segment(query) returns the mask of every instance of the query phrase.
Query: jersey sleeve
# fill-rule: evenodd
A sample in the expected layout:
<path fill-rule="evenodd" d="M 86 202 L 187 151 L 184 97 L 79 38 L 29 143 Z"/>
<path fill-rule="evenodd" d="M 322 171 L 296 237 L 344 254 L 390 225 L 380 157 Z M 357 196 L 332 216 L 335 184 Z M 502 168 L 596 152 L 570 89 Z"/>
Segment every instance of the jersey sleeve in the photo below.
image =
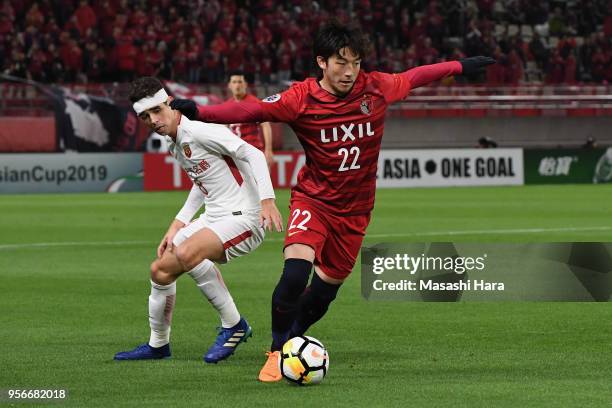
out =
<path fill-rule="evenodd" d="M 198 106 L 198 111 L 197 120 L 210 123 L 220 123 L 224 124 L 241 123 L 257 123 L 262 122 L 262 110 L 259 101 L 252 102 L 254 103 L 246 102 L 241 103 L 227 102 L 218 105 L 208 106 Z"/>
<path fill-rule="evenodd" d="M 374 78 L 383 94 L 387 103 L 390 104 L 403 99 L 407 97 L 412 87 L 408 78 L 400 74 L 393 74 L 378 72 L 373 72 L 369 75 Z"/>
<path fill-rule="evenodd" d="M 373 72 L 370 74 L 378 83 L 380 90 L 384 93 L 386 102 L 390 104 L 403 99 L 407 97 L 411 89 L 417 88 L 452 75 L 461 74 L 462 70 L 461 64 L 457 61 L 446 62 L 420 66 L 397 74 L 392 74 L 377 72 Z"/>
<path fill-rule="evenodd" d="M 271 198 L 275 198 L 273 187 L 265 157 L 261 151 L 245 142 L 238 150 L 236 156 L 237 159 L 247 162 L 251 169 L 256 182 L 259 194 L 260 200 Z"/>
<path fill-rule="evenodd" d="M 222 155 L 227 155 L 235 157 L 239 149 L 245 142 L 234 134 L 230 129 L 222 125 L 201 123 L 199 127 L 191 131 L 191 137 L 205 149 L 209 151 Z"/>
<path fill-rule="evenodd" d="M 263 122 L 291 122 L 297 119 L 301 109 L 303 96 L 299 86 L 294 86 L 281 93 L 272 95 L 265 98 L 259 102 L 262 109 Z"/>
<path fill-rule="evenodd" d="M 199 209 L 203 206 L 205 198 L 199 188 L 194 184 L 183 206 L 176 216 L 175 219 L 179 220 L 185 224 L 189 224 Z"/>
<path fill-rule="evenodd" d="M 411 69 L 401 73 L 400 75 L 410 82 L 412 89 L 420 87 L 452 75 L 462 74 L 462 67 L 460 61 L 451 61 L 449 62 L 445 62 L 420 66 Z"/>

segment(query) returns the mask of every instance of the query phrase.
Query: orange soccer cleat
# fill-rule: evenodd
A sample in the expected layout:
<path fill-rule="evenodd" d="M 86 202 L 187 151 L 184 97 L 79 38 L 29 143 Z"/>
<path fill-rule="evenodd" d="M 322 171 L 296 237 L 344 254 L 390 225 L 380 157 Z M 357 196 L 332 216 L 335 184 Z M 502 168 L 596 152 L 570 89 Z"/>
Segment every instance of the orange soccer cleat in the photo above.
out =
<path fill-rule="evenodd" d="M 258 379 L 262 382 L 274 382 L 281 381 L 282 377 L 279 366 L 280 351 L 276 351 L 272 352 L 266 352 L 267 358 L 266 362 L 260 371 Z"/>

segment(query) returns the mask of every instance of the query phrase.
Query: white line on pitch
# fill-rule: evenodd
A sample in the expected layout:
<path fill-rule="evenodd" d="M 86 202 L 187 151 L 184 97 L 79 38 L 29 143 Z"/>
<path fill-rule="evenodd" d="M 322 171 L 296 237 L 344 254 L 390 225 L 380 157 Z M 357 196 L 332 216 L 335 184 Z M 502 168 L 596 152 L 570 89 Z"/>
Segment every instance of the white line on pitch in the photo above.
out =
<path fill-rule="evenodd" d="M 473 230 L 441 231 L 411 232 L 381 234 L 371 233 L 366 233 L 365 238 L 381 238 L 404 237 L 451 236 L 472 234 L 473 235 L 507 234 L 536 233 L 563 232 L 597 231 L 607 231 L 612 230 L 612 226 L 600 226 L 598 227 L 570 227 L 548 228 L 505 229 Z M 269 241 L 284 241 L 284 238 L 270 238 Z"/>
<path fill-rule="evenodd" d="M 510 234 L 533 233 L 564 232 L 597 231 L 607 231 L 612 230 L 612 227 L 606 226 L 602 226 L 598 227 L 571 227 L 549 228 L 536 228 L 514 229 L 502 229 L 478 230 L 439 231 L 413 232 L 382 234 L 366 234 L 366 238 L 406 237 L 431 236 L 442 236 L 446 235 L 450 236 L 471 234 L 476 235 L 499 234 Z"/>
<path fill-rule="evenodd" d="M 601 226 L 599 227 L 575 227 L 541 228 L 509 229 L 473 230 L 441 231 L 413 232 L 382 234 L 367 234 L 365 238 L 419 237 L 434 236 L 451 236 L 472 234 L 473 235 L 508 234 L 562 232 L 599 231 L 611 231 L 612 227 L 608 226 Z M 156 245 L 158 241 L 154 241 L 134 240 L 136 241 L 122 241 L 64 242 L 44 242 L 34 243 L 8 244 L 0 245 L 0 250 L 26 249 L 33 248 L 94 246 L 116 246 L 139 245 Z M 266 241 L 275 242 L 282 242 L 285 238 L 267 238 Z"/>
<path fill-rule="evenodd" d="M 89 242 L 85 241 L 81 242 L 76 241 L 74 242 L 44 242 L 34 243 L 10 244 L 0 245 L 0 250 L 22 249 L 27 248 L 37 248 L 60 247 L 87 246 L 116 246 L 133 245 L 152 244 L 152 241 L 99 241 Z"/>

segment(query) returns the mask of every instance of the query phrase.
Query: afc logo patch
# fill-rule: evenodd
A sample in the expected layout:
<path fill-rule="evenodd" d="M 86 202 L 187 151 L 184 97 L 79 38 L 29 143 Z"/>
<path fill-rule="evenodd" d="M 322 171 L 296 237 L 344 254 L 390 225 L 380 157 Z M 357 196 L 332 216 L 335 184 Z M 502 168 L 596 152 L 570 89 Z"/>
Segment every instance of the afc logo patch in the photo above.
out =
<path fill-rule="evenodd" d="M 281 99 L 281 95 L 279 94 L 275 94 L 262 99 L 262 101 L 268 103 L 272 103 L 276 102 Z"/>
<path fill-rule="evenodd" d="M 366 115 L 370 115 L 372 113 L 373 109 L 373 103 L 370 97 L 364 97 L 360 104 L 360 108 L 362 113 Z"/>
<path fill-rule="evenodd" d="M 192 152 L 188 143 L 183 143 L 182 146 L 183 151 L 187 158 L 191 158 Z"/>

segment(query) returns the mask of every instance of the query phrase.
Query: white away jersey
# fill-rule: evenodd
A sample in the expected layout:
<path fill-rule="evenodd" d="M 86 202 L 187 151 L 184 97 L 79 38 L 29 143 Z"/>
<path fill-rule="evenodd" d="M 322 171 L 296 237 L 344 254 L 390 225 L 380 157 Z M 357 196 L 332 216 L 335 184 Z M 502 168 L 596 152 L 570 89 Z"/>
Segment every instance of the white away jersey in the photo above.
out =
<path fill-rule="evenodd" d="M 193 194 L 196 187 L 203 193 L 206 214 L 213 217 L 228 215 L 238 211 L 246 213 L 260 210 L 260 200 L 258 188 L 251 168 L 247 162 L 237 159 L 239 150 L 243 151 L 242 145 L 247 145 L 244 141 L 234 135 L 226 126 L 190 120 L 182 115 L 179 123 L 175 143 L 168 135 L 169 151 L 185 170 L 194 183 L 190 198 Z"/>

